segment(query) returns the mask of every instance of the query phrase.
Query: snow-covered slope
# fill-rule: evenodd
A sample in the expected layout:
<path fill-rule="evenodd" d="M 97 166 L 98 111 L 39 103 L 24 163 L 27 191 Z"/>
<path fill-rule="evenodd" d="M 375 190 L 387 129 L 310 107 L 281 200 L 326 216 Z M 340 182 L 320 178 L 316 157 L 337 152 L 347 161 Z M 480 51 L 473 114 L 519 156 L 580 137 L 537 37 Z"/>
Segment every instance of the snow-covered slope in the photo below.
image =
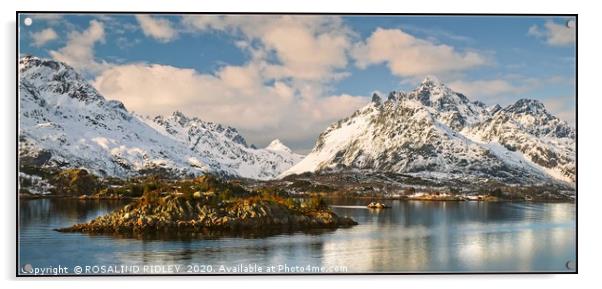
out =
<path fill-rule="evenodd" d="M 300 162 L 280 176 L 326 170 L 349 169 L 392 172 L 439 178 L 469 178 L 492 179 L 513 183 L 539 183 L 548 181 L 575 182 L 575 132 L 570 126 L 547 112 L 540 102 L 533 100 L 521 100 L 503 109 L 498 106 L 487 108 L 483 103 L 471 102 L 465 95 L 453 91 L 436 79 L 428 77 L 416 89 L 408 93 L 392 91 L 384 102 L 376 93 L 371 102 L 350 116 L 331 125 L 319 136 L 312 152 Z"/>
<path fill-rule="evenodd" d="M 148 119 L 129 113 L 121 102 L 105 99 L 82 77 L 70 67 L 62 63 L 30 56 L 26 56 L 19 60 L 19 156 L 21 161 L 43 166 L 86 168 L 100 175 L 126 177 L 158 169 L 162 169 L 178 175 L 201 174 L 206 172 L 262 179 L 272 178 L 288 168 L 302 157 L 289 151 L 276 152 L 268 149 L 256 149 L 248 147 L 245 140 L 235 129 L 185 116 L 176 112 L 171 117 Z"/>

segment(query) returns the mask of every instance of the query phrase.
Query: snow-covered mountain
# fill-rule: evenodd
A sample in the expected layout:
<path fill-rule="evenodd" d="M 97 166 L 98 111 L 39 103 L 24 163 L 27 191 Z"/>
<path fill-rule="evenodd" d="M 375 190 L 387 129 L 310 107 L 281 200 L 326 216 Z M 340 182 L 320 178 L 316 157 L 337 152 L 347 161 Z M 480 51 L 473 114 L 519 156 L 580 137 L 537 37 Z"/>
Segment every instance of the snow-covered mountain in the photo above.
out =
<path fill-rule="evenodd" d="M 264 149 L 269 150 L 274 152 L 291 153 L 291 150 L 278 139 L 274 139 L 268 146 Z M 302 158 L 304 157 L 300 155 L 299 155 L 298 156 Z M 301 160 L 300 158 L 299 161 Z"/>
<path fill-rule="evenodd" d="M 205 122 L 195 117 L 191 118 L 186 116 L 180 112 L 175 112 L 168 117 L 158 116 L 154 118 L 140 118 L 147 124 L 166 136 L 185 144 L 191 151 L 208 159 L 218 163 L 219 169 L 229 175 L 234 175 L 256 179 L 272 179 L 301 160 L 303 156 L 293 152 L 278 140 L 274 141 L 264 149 L 258 149 L 247 145 L 246 141 L 235 128 L 225 126 L 211 122 Z M 274 149 L 277 144 L 278 149 Z"/>
<path fill-rule="evenodd" d="M 37 165 L 63 168 L 74 167 L 83 167 L 100 175 L 124 177 L 160 169 L 179 175 L 196 175 L 208 172 L 226 175 L 260 179 L 273 178 L 303 158 L 284 147 L 275 151 L 271 145 L 264 150 L 248 146 L 244 138 L 233 128 L 184 116 L 179 111 L 167 117 L 145 118 L 129 112 L 121 102 L 106 99 L 77 72 L 63 63 L 31 56 L 25 56 L 19 60 L 19 156 L 21 161 Z"/>
<path fill-rule="evenodd" d="M 347 169 L 402 173 L 425 177 L 452 179 L 456 178 L 485 180 L 494 179 L 510 183 L 575 182 L 575 130 L 566 123 L 551 115 L 539 101 L 523 99 L 505 108 L 499 106 L 487 107 L 479 102 L 472 102 L 465 96 L 452 90 L 436 79 L 428 76 L 417 88 L 410 92 L 391 92 L 385 101 L 375 93 L 371 102 L 348 117 L 331 125 L 319 136 L 311 153 L 300 162 L 285 172 L 281 176 L 306 172 Z"/>

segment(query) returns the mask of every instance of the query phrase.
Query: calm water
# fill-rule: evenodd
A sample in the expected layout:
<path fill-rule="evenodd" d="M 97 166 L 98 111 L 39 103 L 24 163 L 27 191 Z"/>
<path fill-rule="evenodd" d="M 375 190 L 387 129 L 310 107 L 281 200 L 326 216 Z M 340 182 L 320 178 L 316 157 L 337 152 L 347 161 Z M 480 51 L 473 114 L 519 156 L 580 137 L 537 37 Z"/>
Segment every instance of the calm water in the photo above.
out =
<path fill-rule="evenodd" d="M 145 240 L 56 232 L 51 229 L 88 221 L 122 206 L 124 202 L 56 199 L 20 200 L 20 267 L 30 264 L 35 268 L 66 266 L 71 274 L 74 266 L 106 265 L 104 273 L 111 273 L 109 268 L 134 271 L 138 273 L 223 273 L 227 270 L 247 270 L 261 268 L 263 273 L 272 265 L 282 272 L 289 270 L 304 270 L 308 266 L 331 272 L 437 272 L 530 271 L 567 271 L 566 262 L 575 259 L 575 205 L 563 203 L 502 203 L 391 201 L 392 208 L 380 211 L 364 209 L 365 201 L 332 201 L 334 210 L 339 214 L 353 217 L 360 225 L 351 228 L 312 234 L 301 233 L 276 235 L 262 238 L 236 238 L 177 240 Z M 87 267 L 91 270 L 100 270 L 100 267 Z"/>

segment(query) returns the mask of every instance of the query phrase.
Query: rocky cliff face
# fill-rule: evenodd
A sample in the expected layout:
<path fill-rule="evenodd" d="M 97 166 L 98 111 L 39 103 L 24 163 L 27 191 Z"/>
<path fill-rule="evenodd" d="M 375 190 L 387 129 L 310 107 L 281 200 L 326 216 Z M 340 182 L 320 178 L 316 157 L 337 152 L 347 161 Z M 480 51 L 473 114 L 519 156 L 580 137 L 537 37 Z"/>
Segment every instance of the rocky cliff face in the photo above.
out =
<path fill-rule="evenodd" d="M 308 156 L 280 176 L 308 172 L 346 170 L 361 170 L 402 173 L 435 178 L 494 179 L 511 183 L 538 183 L 550 181 L 568 183 L 575 183 L 575 131 L 569 125 L 550 114 L 541 103 L 535 100 L 520 100 L 504 109 L 498 106 L 488 108 L 482 103 L 472 102 L 464 95 L 452 90 L 434 78 L 427 78 L 412 92 L 391 92 L 384 102 L 379 95 L 374 95 L 371 102 L 350 116 L 331 125 L 318 137 L 315 147 Z"/>
<path fill-rule="evenodd" d="M 77 72 L 63 63 L 30 56 L 19 59 L 19 157 L 21 162 L 37 166 L 47 166 L 61 168 L 85 168 L 98 175 L 124 177 L 153 172 L 161 172 L 176 175 L 197 175 L 207 173 L 261 179 L 273 178 L 299 160 L 300 156 L 288 151 L 275 151 L 249 147 L 243 137 L 233 128 L 188 117 L 178 112 L 167 117 L 145 118 L 130 113 L 121 102 L 106 99 Z"/>

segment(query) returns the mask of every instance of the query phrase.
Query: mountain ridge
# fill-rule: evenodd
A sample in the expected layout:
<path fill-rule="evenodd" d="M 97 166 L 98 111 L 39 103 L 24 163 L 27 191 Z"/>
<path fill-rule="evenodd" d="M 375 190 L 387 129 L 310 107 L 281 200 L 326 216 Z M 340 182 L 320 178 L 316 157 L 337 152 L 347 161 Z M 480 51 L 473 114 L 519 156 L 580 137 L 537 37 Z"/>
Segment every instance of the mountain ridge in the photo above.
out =
<path fill-rule="evenodd" d="M 516 184 L 548 182 L 575 183 L 575 131 L 565 122 L 550 114 L 540 101 L 522 99 L 506 107 L 497 106 L 487 107 L 481 102 L 469 100 L 465 95 L 454 91 L 435 78 L 427 77 L 411 92 L 392 91 L 384 102 L 376 93 L 370 103 L 354 112 L 351 116 L 335 122 L 320 134 L 313 149 L 302 161 L 283 173 L 279 177 L 307 172 L 334 171 L 344 169 L 376 171 L 414 174 L 418 176 L 453 178 L 494 179 Z"/>

